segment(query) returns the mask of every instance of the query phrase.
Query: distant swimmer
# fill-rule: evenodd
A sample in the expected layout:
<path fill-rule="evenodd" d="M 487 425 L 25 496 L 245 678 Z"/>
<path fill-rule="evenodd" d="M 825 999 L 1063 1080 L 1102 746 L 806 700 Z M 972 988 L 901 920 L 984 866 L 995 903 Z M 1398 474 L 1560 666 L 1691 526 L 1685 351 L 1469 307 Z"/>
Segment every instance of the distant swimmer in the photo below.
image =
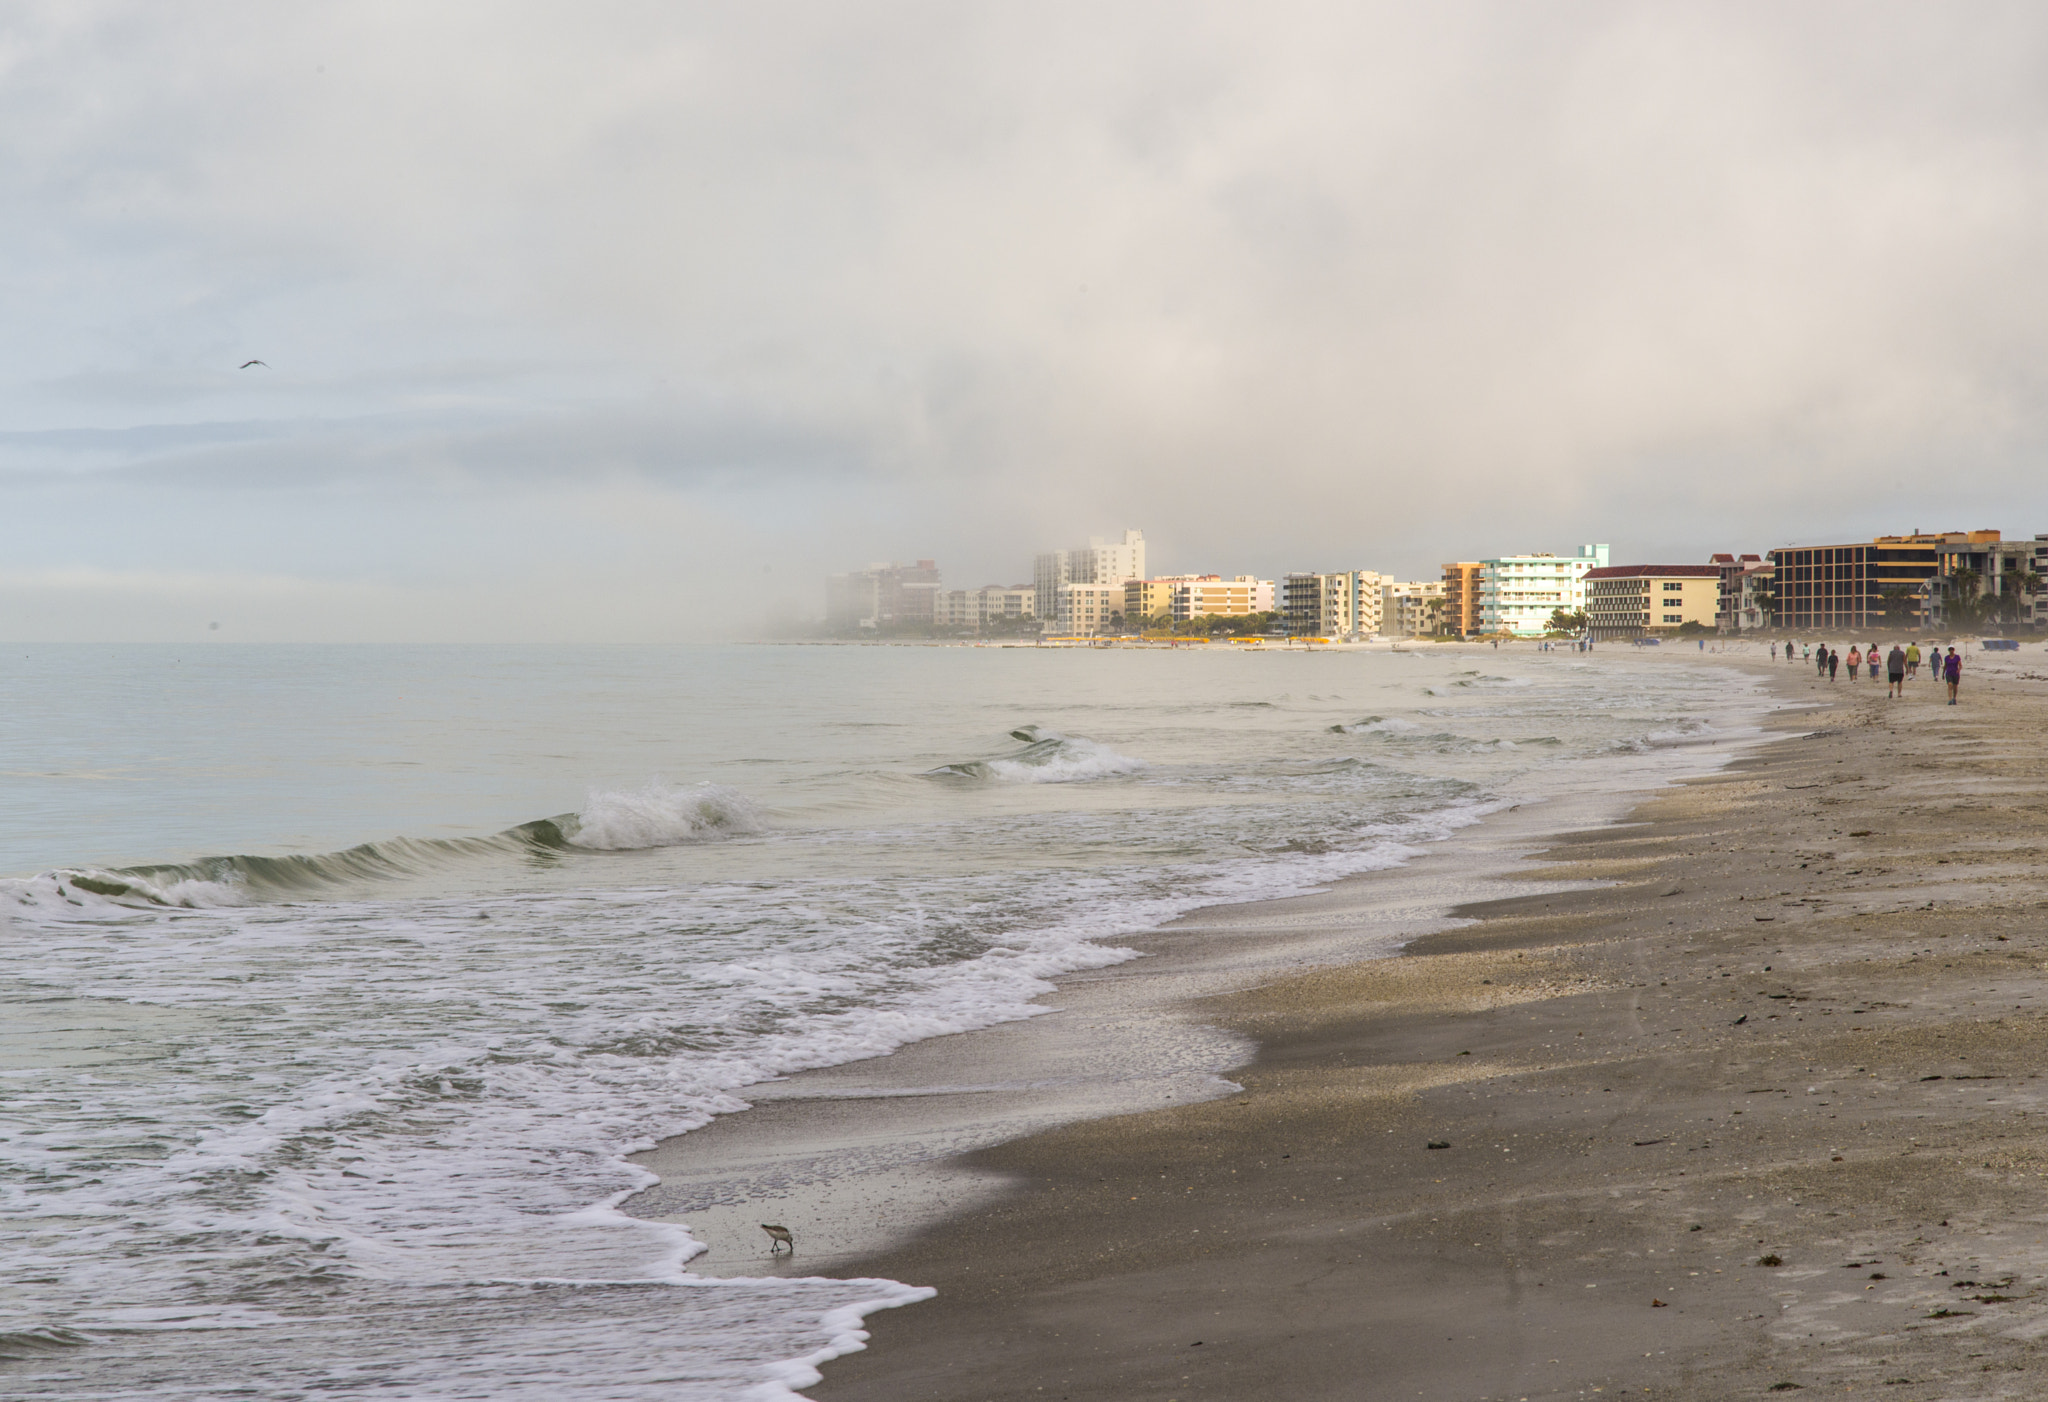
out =
<path fill-rule="evenodd" d="M 245 370 L 252 367 L 260 366 L 264 368 L 268 368 L 267 363 L 256 358 L 244 363 L 238 368 Z"/>

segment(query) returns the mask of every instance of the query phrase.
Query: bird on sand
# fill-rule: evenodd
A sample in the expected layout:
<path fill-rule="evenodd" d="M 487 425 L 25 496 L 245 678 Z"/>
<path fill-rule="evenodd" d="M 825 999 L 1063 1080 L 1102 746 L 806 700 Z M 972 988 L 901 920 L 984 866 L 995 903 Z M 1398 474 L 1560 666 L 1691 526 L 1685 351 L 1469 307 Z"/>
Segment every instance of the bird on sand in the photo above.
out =
<path fill-rule="evenodd" d="M 257 359 L 253 359 L 237 367 L 244 370 L 256 366 L 260 366 L 264 368 L 268 368 L 267 363 Z"/>
<path fill-rule="evenodd" d="M 792 1256 L 794 1251 L 793 1235 L 785 1226 L 763 1223 L 760 1227 L 771 1237 L 771 1255 L 776 1254 L 781 1247 L 787 1246 Z"/>

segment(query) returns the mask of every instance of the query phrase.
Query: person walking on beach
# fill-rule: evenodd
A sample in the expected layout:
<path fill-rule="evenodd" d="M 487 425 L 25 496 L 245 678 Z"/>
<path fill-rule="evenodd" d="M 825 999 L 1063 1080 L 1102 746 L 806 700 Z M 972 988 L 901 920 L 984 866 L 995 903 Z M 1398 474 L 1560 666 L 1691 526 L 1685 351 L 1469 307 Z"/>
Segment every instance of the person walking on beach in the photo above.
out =
<path fill-rule="evenodd" d="M 1906 652 L 1895 642 L 1886 659 L 1888 680 L 1888 699 L 1902 698 L 1907 662 Z"/>
<path fill-rule="evenodd" d="M 1948 705 L 1956 705 L 1962 669 L 1962 660 L 1955 647 L 1950 646 L 1943 661 L 1943 674 L 1948 687 Z"/>
<path fill-rule="evenodd" d="M 1821 643 L 1813 659 L 1818 676 L 1825 676 L 1827 671 L 1828 649 L 1826 643 Z"/>
<path fill-rule="evenodd" d="M 1853 683 L 1858 677 L 1859 669 L 1862 659 L 1862 654 L 1858 646 L 1853 643 L 1847 658 L 1848 669 L 1850 677 Z"/>
<path fill-rule="evenodd" d="M 1907 646 L 1905 653 L 1908 679 L 1916 678 L 1921 659 L 1920 651 L 1916 642 Z"/>
<path fill-rule="evenodd" d="M 1828 678 L 1831 683 L 1835 681 L 1841 661 L 1841 656 L 1839 652 L 1829 649 L 1827 656 L 1827 670 Z"/>

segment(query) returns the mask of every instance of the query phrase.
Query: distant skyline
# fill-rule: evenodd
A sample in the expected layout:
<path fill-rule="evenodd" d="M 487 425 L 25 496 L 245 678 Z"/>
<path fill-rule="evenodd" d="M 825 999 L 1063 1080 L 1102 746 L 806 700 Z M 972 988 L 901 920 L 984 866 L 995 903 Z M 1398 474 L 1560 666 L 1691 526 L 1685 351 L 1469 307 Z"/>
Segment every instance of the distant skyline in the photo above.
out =
<path fill-rule="evenodd" d="M 819 606 L 823 575 L 884 559 L 936 558 L 953 587 L 1026 579 L 1034 552 L 1142 527 L 1155 573 L 1369 569 L 1427 579 L 1444 560 L 1611 541 L 1616 562 L 1653 562 L 1914 529 L 2048 530 L 2048 12 L 2026 4 L 944 4 L 267 6 L 26 1 L 0 10 L 0 522 L 0 639 L 632 640 L 698 637 Z"/>

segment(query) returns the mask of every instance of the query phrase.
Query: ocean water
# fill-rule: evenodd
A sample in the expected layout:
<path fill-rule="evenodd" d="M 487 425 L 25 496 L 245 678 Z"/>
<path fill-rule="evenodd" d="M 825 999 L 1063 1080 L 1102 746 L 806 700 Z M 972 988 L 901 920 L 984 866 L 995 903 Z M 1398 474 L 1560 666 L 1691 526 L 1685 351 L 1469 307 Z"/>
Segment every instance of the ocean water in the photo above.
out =
<path fill-rule="evenodd" d="M 617 1210 L 651 1179 L 624 1156 L 745 1106 L 735 1091 L 776 1075 L 883 1054 L 910 1041 L 1027 1016 L 1053 976 L 1131 958 L 1118 941 L 1196 906 L 1295 893 L 1398 862 L 1499 807 L 1562 791 L 1636 786 L 1715 763 L 1766 705 L 1748 679 L 1701 659 L 1457 649 L 1276 655 L 804 646 L 656 649 L 13 647 L 0 663 L 0 1394 L 103 1398 L 776 1398 L 815 1380 L 813 1364 L 858 1345 L 863 1314 L 923 1293 L 888 1280 L 694 1277 L 689 1231 Z"/>

